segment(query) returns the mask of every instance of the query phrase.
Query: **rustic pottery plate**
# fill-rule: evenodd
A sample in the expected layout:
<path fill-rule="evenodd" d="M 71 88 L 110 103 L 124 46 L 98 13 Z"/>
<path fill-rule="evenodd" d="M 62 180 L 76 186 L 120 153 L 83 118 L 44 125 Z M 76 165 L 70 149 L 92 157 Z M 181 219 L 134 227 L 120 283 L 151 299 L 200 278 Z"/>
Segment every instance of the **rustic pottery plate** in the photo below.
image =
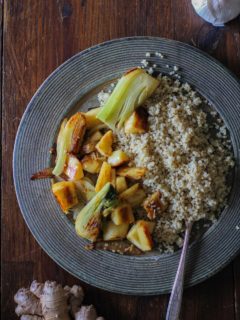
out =
<path fill-rule="evenodd" d="M 73 225 L 62 213 L 50 191 L 50 181 L 46 180 L 30 181 L 31 174 L 50 165 L 51 157 L 48 151 L 52 146 L 62 119 L 67 115 L 79 110 L 85 110 L 96 103 L 96 93 L 104 86 L 127 70 L 140 64 L 146 52 L 161 52 L 165 58 L 151 57 L 150 60 L 158 65 L 161 72 L 168 72 L 166 65 L 175 65 L 179 66 L 182 81 L 187 81 L 199 92 L 211 102 L 222 117 L 230 132 L 236 163 L 232 188 L 229 205 L 222 213 L 220 219 L 198 240 L 191 245 L 187 261 L 186 280 L 186 285 L 190 286 L 200 282 L 211 276 L 225 266 L 240 250 L 240 198 L 239 194 L 240 180 L 239 160 L 240 156 L 240 85 L 237 79 L 224 67 L 217 61 L 195 48 L 183 43 L 165 39 L 149 37 L 131 37 L 106 42 L 88 49 L 74 56 L 54 71 L 40 87 L 30 102 L 25 112 L 20 125 L 15 143 L 13 165 L 14 179 L 18 201 L 25 220 L 33 235 L 44 250 L 62 267 L 70 273 L 88 283 L 103 289 L 125 294 L 150 295 L 170 292 L 175 275 L 180 255 L 180 251 L 170 254 L 161 255 L 154 253 L 146 256 L 132 257 L 101 251 L 88 251 L 83 248 L 86 241 L 76 235 Z"/>

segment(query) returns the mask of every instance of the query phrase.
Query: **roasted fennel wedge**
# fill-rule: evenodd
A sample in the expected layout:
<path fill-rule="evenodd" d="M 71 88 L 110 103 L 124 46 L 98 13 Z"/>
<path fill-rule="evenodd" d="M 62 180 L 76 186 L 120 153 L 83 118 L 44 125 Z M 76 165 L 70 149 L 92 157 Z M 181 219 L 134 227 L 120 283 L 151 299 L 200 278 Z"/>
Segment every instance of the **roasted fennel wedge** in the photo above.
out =
<path fill-rule="evenodd" d="M 80 149 L 81 145 L 86 129 L 86 118 L 82 113 L 78 112 L 71 117 L 68 121 L 65 118 L 62 124 L 60 130 L 57 140 L 57 155 L 56 164 L 54 169 L 52 173 L 57 176 L 60 176 L 64 170 L 64 168 L 67 158 L 68 153 L 78 154 Z"/>
<path fill-rule="evenodd" d="M 76 220 L 75 227 L 76 231 L 78 235 L 91 241 L 95 241 L 99 234 L 101 226 L 101 218 L 102 214 L 101 212 L 105 209 L 110 208 L 115 206 L 117 202 L 116 194 L 115 190 L 110 183 L 107 183 L 87 204 L 79 213 Z"/>
<path fill-rule="evenodd" d="M 125 121 L 129 118 L 136 108 L 143 104 L 146 99 L 152 94 L 159 85 L 159 81 L 148 74 L 143 70 L 139 68 L 131 70 L 123 75 L 118 82 L 115 88 L 105 104 L 97 115 L 97 118 L 103 122 L 113 130 L 115 130 L 122 127 Z"/>

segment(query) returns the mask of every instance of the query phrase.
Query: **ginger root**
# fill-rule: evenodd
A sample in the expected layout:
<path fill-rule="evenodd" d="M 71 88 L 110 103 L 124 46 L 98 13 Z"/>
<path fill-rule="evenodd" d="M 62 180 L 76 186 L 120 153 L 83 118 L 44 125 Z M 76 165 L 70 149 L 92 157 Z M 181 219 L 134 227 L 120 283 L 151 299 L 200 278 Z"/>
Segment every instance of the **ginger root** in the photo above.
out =
<path fill-rule="evenodd" d="M 42 308 L 40 302 L 40 301 L 29 289 L 23 288 L 18 290 L 14 297 L 14 300 L 18 305 L 15 310 L 15 311 L 18 316 L 25 315 L 37 315 L 41 316 L 42 314 Z"/>
<path fill-rule="evenodd" d="M 35 315 L 22 315 L 20 318 L 20 320 L 42 320 L 45 318 Z"/>
<path fill-rule="evenodd" d="M 89 305 L 91 306 L 82 306 L 79 311 L 75 314 L 75 320 L 86 320 L 84 319 L 92 320 L 96 320 L 97 318 L 97 314 L 95 309 L 93 305 Z"/>
<path fill-rule="evenodd" d="M 40 283 L 39 283 L 35 280 L 31 283 L 30 290 L 34 295 L 40 299 L 40 297 L 43 292 L 43 290 L 44 284 Z"/>
<path fill-rule="evenodd" d="M 44 284 L 33 281 L 30 288 L 23 288 L 18 290 L 14 297 L 14 300 L 17 304 L 15 311 L 20 318 L 20 320 L 52 320 L 56 319 L 61 320 L 105 320 L 101 317 L 98 317 L 95 309 L 93 305 L 87 306 L 82 306 L 84 295 L 83 289 L 79 286 L 75 285 L 71 287 L 67 286 L 63 288 L 62 285 L 58 284 L 54 281 L 46 281 Z"/>
<path fill-rule="evenodd" d="M 84 297 L 84 293 L 82 288 L 80 286 L 74 285 L 73 287 L 65 286 L 64 289 L 67 292 L 68 296 L 68 302 L 70 307 L 70 311 L 73 318 L 80 308 Z"/>
<path fill-rule="evenodd" d="M 57 318 L 57 319 L 66 320 L 70 320 L 70 318 L 68 312 L 67 296 L 66 293 L 61 285 L 54 282 L 46 281 L 44 285 L 42 295 L 41 293 L 40 299 L 42 307 L 42 312 L 45 320 L 49 320 Z"/>

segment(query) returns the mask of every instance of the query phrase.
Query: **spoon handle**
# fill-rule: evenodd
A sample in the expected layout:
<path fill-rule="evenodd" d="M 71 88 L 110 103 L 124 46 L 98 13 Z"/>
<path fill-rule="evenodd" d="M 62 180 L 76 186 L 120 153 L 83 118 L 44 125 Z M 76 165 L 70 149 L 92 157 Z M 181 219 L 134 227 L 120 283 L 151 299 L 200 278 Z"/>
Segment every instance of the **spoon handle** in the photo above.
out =
<path fill-rule="evenodd" d="M 182 299 L 182 295 L 184 282 L 184 275 L 186 258 L 189 241 L 190 234 L 192 226 L 192 223 L 186 223 L 186 229 L 185 233 L 183 246 L 179 263 L 172 290 L 169 302 L 167 311 L 166 320 L 178 320 L 180 312 Z"/>

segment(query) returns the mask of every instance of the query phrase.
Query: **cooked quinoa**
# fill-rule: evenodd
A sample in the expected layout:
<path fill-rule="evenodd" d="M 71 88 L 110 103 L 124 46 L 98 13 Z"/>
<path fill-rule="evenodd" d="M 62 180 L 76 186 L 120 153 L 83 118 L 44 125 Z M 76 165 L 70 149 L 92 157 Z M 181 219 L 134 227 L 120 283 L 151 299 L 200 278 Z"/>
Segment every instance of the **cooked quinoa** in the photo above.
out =
<path fill-rule="evenodd" d="M 148 169 L 142 183 L 148 195 L 160 190 L 162 199 L 167 205 L 167 209 L 156 217 L 156 223 L 154 238 L 160 250 L 166 252 L 172 252 L 176 246 L 182 247 L 182 236 L 185 228 L 184 221 L 189 220 L 196 221 L 203 219 L 214 222 L 222 209 L 225 205 L 230 188 L 227 184 L 227 176 L 234 163 L 231 150 L 231 145 L 226 128 L 216 112 L 204 111 L 204 101 L 187 83 L 182 84 L 177 80 L 173 80 L 163 75 L 160 79 L 160 85 L 154 96 L 149 99 L 143 107 L 147 109 L 149 129 L 147 133 L 141 134 L 125 134 L 123 130 L 116 133 L 117 144 L 132 158 L 132 166 L 143 167 Z M 101 106 L 108 99 L 109 94 L 101 91 L 98 96 Z"/>

